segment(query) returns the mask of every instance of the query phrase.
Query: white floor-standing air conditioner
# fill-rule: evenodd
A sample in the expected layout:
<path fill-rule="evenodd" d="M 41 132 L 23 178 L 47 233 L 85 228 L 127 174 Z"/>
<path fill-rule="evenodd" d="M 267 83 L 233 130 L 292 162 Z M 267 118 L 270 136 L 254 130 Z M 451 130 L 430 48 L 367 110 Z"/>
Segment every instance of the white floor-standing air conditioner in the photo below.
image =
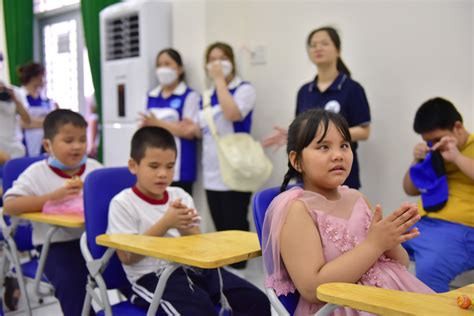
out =
<path fill-rule="evenodd" d="M 103 141 L 104 165 L 109 166 L 125 166 L 130 155 L 130 143 L 132 135 L 138 127 L 139 112 L 145 112 L 146 97 L 147 91 L 156 84 L 155 69 L 155 59 L 158 52 L 162 49 L 171 46 L 171 3 L 162 1 L 142 1 L 138 0 L 113 4 L 100 12 L 101 66 L 103 129 Z"/>

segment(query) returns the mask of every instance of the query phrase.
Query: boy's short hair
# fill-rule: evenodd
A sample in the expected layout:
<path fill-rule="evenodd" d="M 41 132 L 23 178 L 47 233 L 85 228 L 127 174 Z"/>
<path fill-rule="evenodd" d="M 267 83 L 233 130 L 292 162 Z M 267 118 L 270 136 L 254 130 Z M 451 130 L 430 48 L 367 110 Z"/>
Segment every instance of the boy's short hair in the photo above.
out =
<path fill-rule="evenodd" d="M 54 137 L 58 132 L 61 127 L 67 124 L 71 124 L 76 127 L 87 128 L 87 123 L 82 115 L 78 113 L 68 109 L 58 109 L 49 113 L 45 118 L 43 123 L 44 137 L 46 139 L 53 140 Z"/>
<path fill-rule="evenodd" d="M 423 103 L 417 111 L 415 116 L 414 125 L 414 129 L 416 133 L 421 134 L 432 131 L 437 129 L 452 130 L 457 121 L 463 123 L 462 117 L 453 104 L 449 101 L 440 97 L 436 97 Z"/>
<path fill-rule="evenodd" d="M 173 135 L 167 130 L 163 128 L 154 126 L 148 126 L 141 128 L 135 132 L 132 138 L 131 145 L 131 152 L 130 156 L 138 163 L 143 159 L 147 148 L 156 148 L 165 150 L 170 149 L 176 153 L 177 151 L 175 140 Z"/>

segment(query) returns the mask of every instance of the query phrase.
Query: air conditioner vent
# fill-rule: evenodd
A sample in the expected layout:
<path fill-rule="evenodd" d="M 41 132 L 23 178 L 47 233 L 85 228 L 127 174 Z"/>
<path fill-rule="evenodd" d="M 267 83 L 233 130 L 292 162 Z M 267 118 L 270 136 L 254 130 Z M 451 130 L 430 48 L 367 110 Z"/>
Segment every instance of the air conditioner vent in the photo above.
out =
<path fill-rule="evenodd" d="M 134 13 L 134 14 L 122 16 L 118 18 L 113 18 L 106 20 L 105 24 L 106 42 L 106 60 L 108 61 L 141 56 L 140 55 L 140 39 L 139 18 L 138 13 Z"/>

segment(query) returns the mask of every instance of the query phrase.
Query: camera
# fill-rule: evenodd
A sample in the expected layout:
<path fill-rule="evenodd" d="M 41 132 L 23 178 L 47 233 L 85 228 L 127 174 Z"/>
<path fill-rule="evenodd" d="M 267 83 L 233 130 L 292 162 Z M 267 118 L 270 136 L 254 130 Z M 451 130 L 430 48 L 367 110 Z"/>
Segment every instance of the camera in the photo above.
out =
<path fill-rule="evenodd" d="M 0 88 L 0 101 L 9 101 L 11 100 L 11 96 L 9 92 L 4 88 Z"/>

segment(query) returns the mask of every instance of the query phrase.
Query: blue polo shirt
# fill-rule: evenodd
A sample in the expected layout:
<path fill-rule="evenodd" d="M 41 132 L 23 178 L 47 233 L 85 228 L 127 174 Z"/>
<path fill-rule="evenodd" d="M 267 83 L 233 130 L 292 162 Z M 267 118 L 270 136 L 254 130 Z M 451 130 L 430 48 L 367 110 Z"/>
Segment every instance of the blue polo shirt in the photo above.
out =
<path fill-rule="evenodd" d="M 312 81 L 302 86 L 299 91 L 297 97 L 296 115 L 297 115 L 309 109 L 320 108 L 340 114 L 347 120 L 349 127 L 369 125 L 371 119 L 368 101 L 363 87 L 358 83 L 350 78 L 347 74 L 340 73 L 332 84 L 322 93 L 317 86 L 317 77 Z M 352 188 L 360 189 L 359 168 L 356 149 L 357 149 L 357 141 L 352 144 L 354 156 L 353 166 L 350 174 L 346 180 L 345 184 Z"/>

